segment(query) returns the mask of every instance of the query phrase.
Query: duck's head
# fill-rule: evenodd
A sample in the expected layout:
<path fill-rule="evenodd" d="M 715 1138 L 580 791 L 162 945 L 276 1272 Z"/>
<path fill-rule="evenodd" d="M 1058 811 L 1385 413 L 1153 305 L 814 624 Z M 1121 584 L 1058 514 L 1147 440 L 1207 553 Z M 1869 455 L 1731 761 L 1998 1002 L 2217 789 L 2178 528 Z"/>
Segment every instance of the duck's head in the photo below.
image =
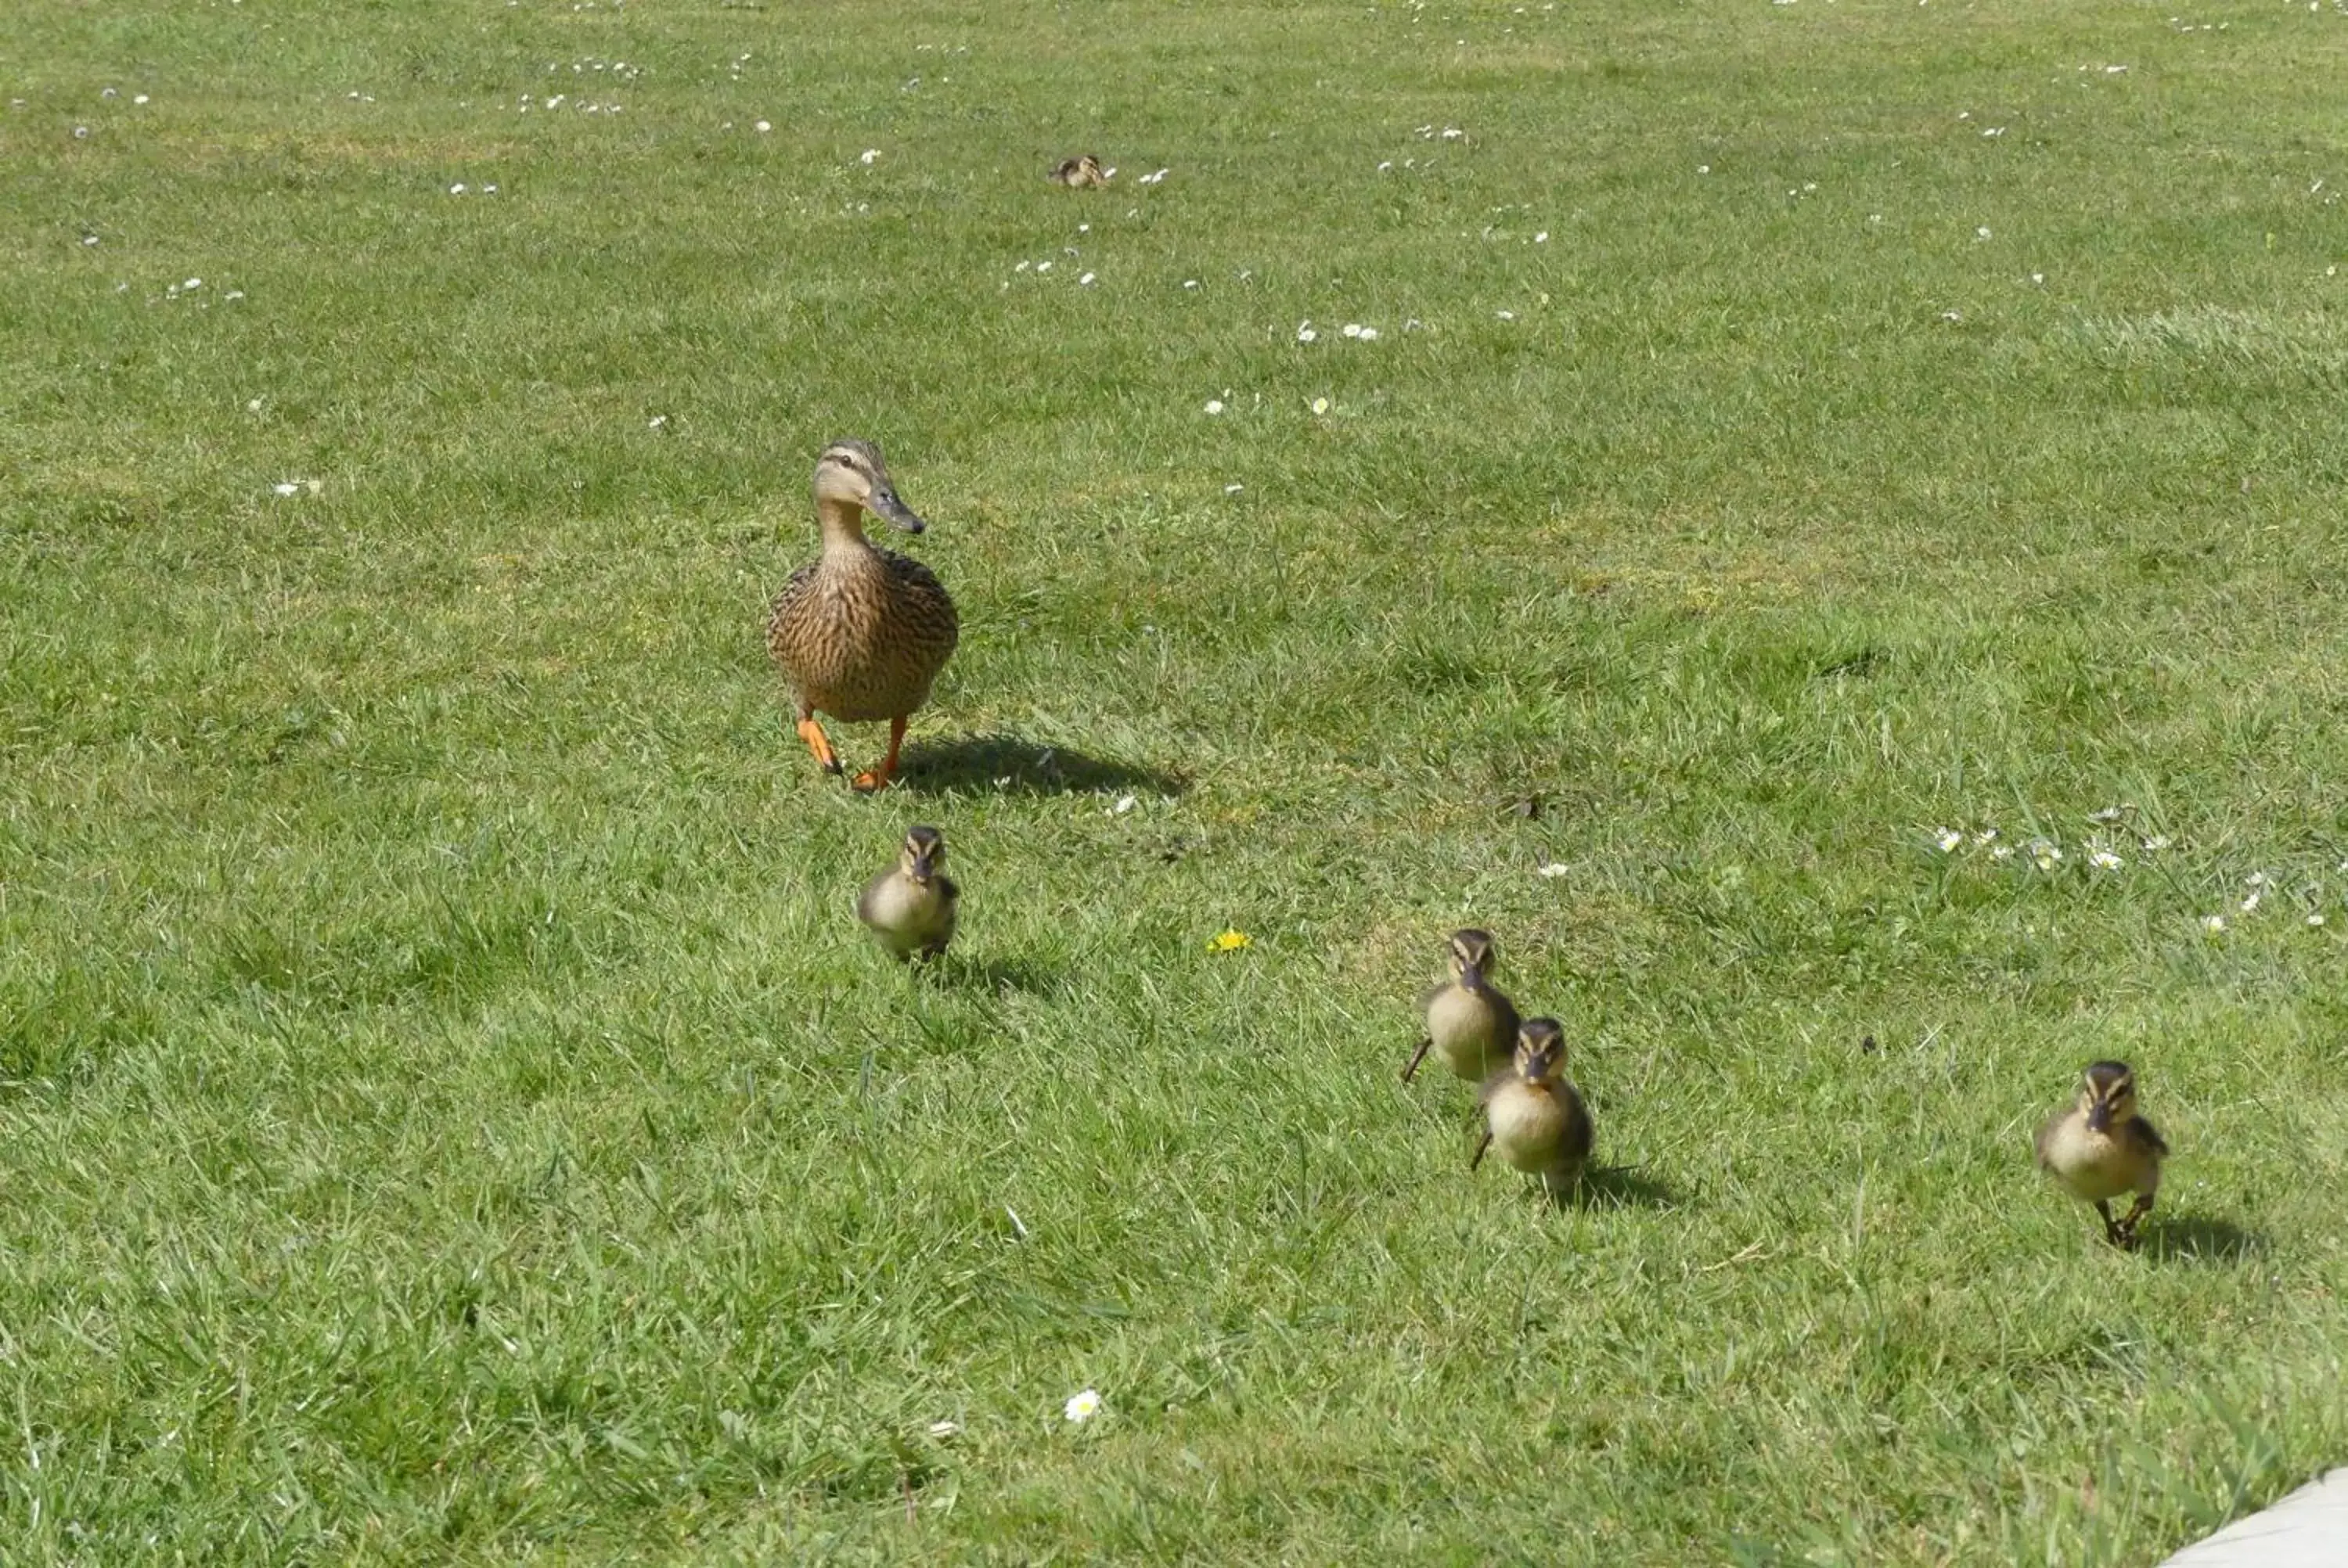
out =
<path fill-rule="evenodd" d="M 1521 1023 L 1512 1065 L 1518 1077 L 1529 1084 L 1547 1087 L 1561 1078 L 1565 1066 L 1566 1048 L 1562 1028 L 1554 1019 L 1536 1018 Z"/>
<path fill-rule="evenodd" d="M 1452 933 L 1448 939 L 1448 962 L 1451 974 L 1457 983 L 1471 990 L 1482 988 L 1486 983 L 1494 961 L 1492 938 L 1488 932 L 1477 928 L 1462 928 Z"/>
<path fill-rule="evenodd" d="M 896 496 L 878 447 L 862 440 L 849 439 L 831 442 L 819 458 L 815 476 L 815 491 L 819 505 L 850 507 L 869 511 L 908 533 L 921 534 L 925 522 Z"/>
<path fill-rule="evenodd" d="M 946 847 L 941 833 L 932 826 L 914 825 L 908 830 L 901 848 L 901 870 L 914 885 L 926 887 L 942 869 L 945 862 Z"/>
<path fill-rule="evenodd" d="M 2101 1060 L 2089 1065 L 2082 1074 L 2078 1104 L 2091 1131 L 2108 1133 L 2116 1124 L 2126 1122 L 2136 1114 L 2136 1096 L 2132 1069 L 2125 1063 Z"/>

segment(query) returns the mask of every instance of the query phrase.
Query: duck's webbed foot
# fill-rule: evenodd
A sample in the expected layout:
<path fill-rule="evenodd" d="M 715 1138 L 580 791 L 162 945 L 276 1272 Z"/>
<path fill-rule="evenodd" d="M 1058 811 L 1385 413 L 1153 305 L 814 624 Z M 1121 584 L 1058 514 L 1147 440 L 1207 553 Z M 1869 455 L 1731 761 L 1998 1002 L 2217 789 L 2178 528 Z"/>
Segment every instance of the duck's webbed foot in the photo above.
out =
<path fill-rule="evenodd" d="M 907 716 L 899 716 L 891 719 L 890 743 L 886 755 L 878 769 L 860 773 L 852 781 L 852 786 L 860 793 L 873 793 L 884 788 L 891 783 L 898 767 L 900 753 L 908 724 Z"/>
<path fill-rule="evenodd" d="M 825 771 L 836 774 L 842 772 L 842 766 L 824 731 L 811 714 L 800 719 L 796 725 L 797 733 L 807 744 L 816 761 Z"/>

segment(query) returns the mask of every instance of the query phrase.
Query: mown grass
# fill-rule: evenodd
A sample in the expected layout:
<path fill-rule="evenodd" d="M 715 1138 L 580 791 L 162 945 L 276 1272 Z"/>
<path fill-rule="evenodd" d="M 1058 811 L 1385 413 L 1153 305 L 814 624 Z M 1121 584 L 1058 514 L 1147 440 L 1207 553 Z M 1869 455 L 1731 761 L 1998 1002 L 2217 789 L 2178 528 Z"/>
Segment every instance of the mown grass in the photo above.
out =
<path fill-rule="evenodd" d="M 0 1524 L 10 1561 L 931 1560 L 2143 1563 L 2342 1458 L 2347 756 L 2340 616 L 2348 326 L 2341 7 L 1958 5 L 242 5 L 101 9 L 36 0 L 0 17 Z M 881 441 L 966 627 L 900 793 L 852 799 L 795 747 L 757 632 L 762 603 L 806 549 L 812 455 L 843 433 Z M 1444 930 L 1492 927 L 1519 999 L 1567 1020 L 1611 1171 L 1584 1205 L 1552 1212 L 1494 1170 L 1469 1177 L 1465 1091 L 1394 1081 Z M 2029 1170 L 2027 1131 L 2097 1054 L 2128 1056 L 2178 1155 L 2144 1254 L 2117 1256 Z M 866 943 L 847 906 L 910 819 L 944 827 L 969 900 L 953 960 L 909 979 Z M 1943 825 L 2060 844 L 2060 864 L 1933 846 Z M 1105 194 L 1046 187 L 1050 160 L 1091 147 L 1122 169 Z"/>

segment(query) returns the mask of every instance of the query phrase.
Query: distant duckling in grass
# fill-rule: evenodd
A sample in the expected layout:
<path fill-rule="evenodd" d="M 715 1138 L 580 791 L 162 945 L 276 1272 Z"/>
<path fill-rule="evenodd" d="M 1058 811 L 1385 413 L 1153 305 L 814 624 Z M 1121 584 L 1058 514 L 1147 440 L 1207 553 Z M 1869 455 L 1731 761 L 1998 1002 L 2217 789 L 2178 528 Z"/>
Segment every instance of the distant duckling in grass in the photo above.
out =
<path fill-rule="evenodd" d="M 943 874 L 946 850 L 942 835 L 933 827 L 915 825 L 905 835 L 897 865 L 875 876 L 863 889 L 857 902 L 857 915 L 889 951 L 901 961 L 942 956 L 954 933 L 958 905 L 958 886 Z"/>
<path fill-rule="evenodd" d="M 1540 1176 L 1546 1190 L 1555 1195 L 1579 1182 L 1594 1145 L 1594 1125 L 1581 1095 L 1563 1076 L 1566 1053 L 1561 1026 L 1553 1019 L 1537 1018 L 1524 1021 L 1519 1033 L 1512 1064 L 1491 1076 L 1481 1094 L 1488 1127 L 1471 1160 L 1472 1172 L 1488 1150 L 1496 1150 L 1503 1161 L 1519 1171 Z"/>
<path fill-rule="evenodd" d="M 1424 993 L 1420 1002 L 1426 1031 L 1402 1073 L 1403 1082 L 1410 1082 L 1431 1048 L 1459 1078 L 1480 1084 L 1509 1063 L 1518 1038 L 1519 1017 L 1510 999 L 1491 985 L 1488 977 L 1494 961 L 1492 937 L 1481 929 L 1465 928 L 1453 932 L 1448 939 L 1449 979 Z"/>
<path fill-rule="evenodd" d="M 2102 1218 L 2107 1242 L 2126 1249 L 2137 1245 L 2138 1223 L 2152 1209 L 2168 1146 L 2151 1124 L 2137 1113 L 2134 1073 L 2127 1063 L 2100 1060 L 2084 1070 L 2075 1105 L 2048 1121 L 2037 1132 L 2034 1143 L 2037 1163 L 2075 1197 L 2094 1204 Z M 2137 1196 L 2125 1217 L 2115 1222 L 2109 1207 L 2110 1199 L 2131 1191 Z"/>
<path fill-rule="evenodd" d="M 1109 175 L 1094 155 L 1087 153 L 1063 161 L 1055 167 L 1050 176 L 1051 180 L 1076 189 L 1104 187 L 1108 182 Z"/>

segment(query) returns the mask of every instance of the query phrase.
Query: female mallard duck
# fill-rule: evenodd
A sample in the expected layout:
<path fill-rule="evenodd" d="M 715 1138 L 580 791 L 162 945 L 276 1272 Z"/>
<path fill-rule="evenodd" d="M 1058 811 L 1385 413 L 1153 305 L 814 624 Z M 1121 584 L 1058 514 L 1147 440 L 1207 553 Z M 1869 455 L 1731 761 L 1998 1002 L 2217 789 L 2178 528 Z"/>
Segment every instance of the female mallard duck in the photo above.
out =
<path fill-rule="evenodd" d="M 2135 1247 L 2140 1221 L 2153 1207 L 2168 1145 L 2148 1122 L 2137 1113 L 2133 1071 L 2123 1062 L 2103 1061 L 2091 1063 L 2084 1071 L 2075 1106 L 2048 1121 L 2036 1134 L 2034 1145 L 2038 1164 L 2073 1194 L 2095 1205 L 2102 1218 L 2107 1241 L 2124 1249 Z M 2127 1214 L 2115 1222 L 2108 1206 L 2111 1199 L 2130 1191 L 2137 1195 Z"/>
<path fill-rule="evenodd" d="M 1553 1195 L 1563 1193 L 1580 1180 L 1593 1148 L 1594 1132 L 1590 1113 L 1574 1086 L 1564 1078 L 1565 1050 L 1562 1029 L 1555 1020 L 1537 1018 L 1522 1023 L 1511 1064 L 1495 1074 L 1481 1091 L 1488 1126 L 1470 1163 L 1473 1171 L 1488 1150 L 1496 1148 L 1504 1161 L 1517 1170 L 1540 1176 L 1546 1190 Z"/>
<path fill-rule="evenodd" d="M 813 482 L 823 548 L 819 559 L 797 570 L 773 602 L 767 623 L 768 650 L 794 689 L 798 733 L 821 767 L 837 774 L 842 767 L 815 714 L 819 711 L 845 723 L 891 721 L 888 753 L 880 768 L 857 774 L 853 787 L 868 793 L 886 786 L 895 771 L 910 715 L 921 706 L 958 641 L 958 619 L 951 598 L 928 568 L 912 559 L 874 547 L 865 537 L 861 515 L 868 510 L 909 533 L 920 534 L 926 525 L 895 495 L 878 447 L 859 439 L 831 443 L 819 460 Z"/>

